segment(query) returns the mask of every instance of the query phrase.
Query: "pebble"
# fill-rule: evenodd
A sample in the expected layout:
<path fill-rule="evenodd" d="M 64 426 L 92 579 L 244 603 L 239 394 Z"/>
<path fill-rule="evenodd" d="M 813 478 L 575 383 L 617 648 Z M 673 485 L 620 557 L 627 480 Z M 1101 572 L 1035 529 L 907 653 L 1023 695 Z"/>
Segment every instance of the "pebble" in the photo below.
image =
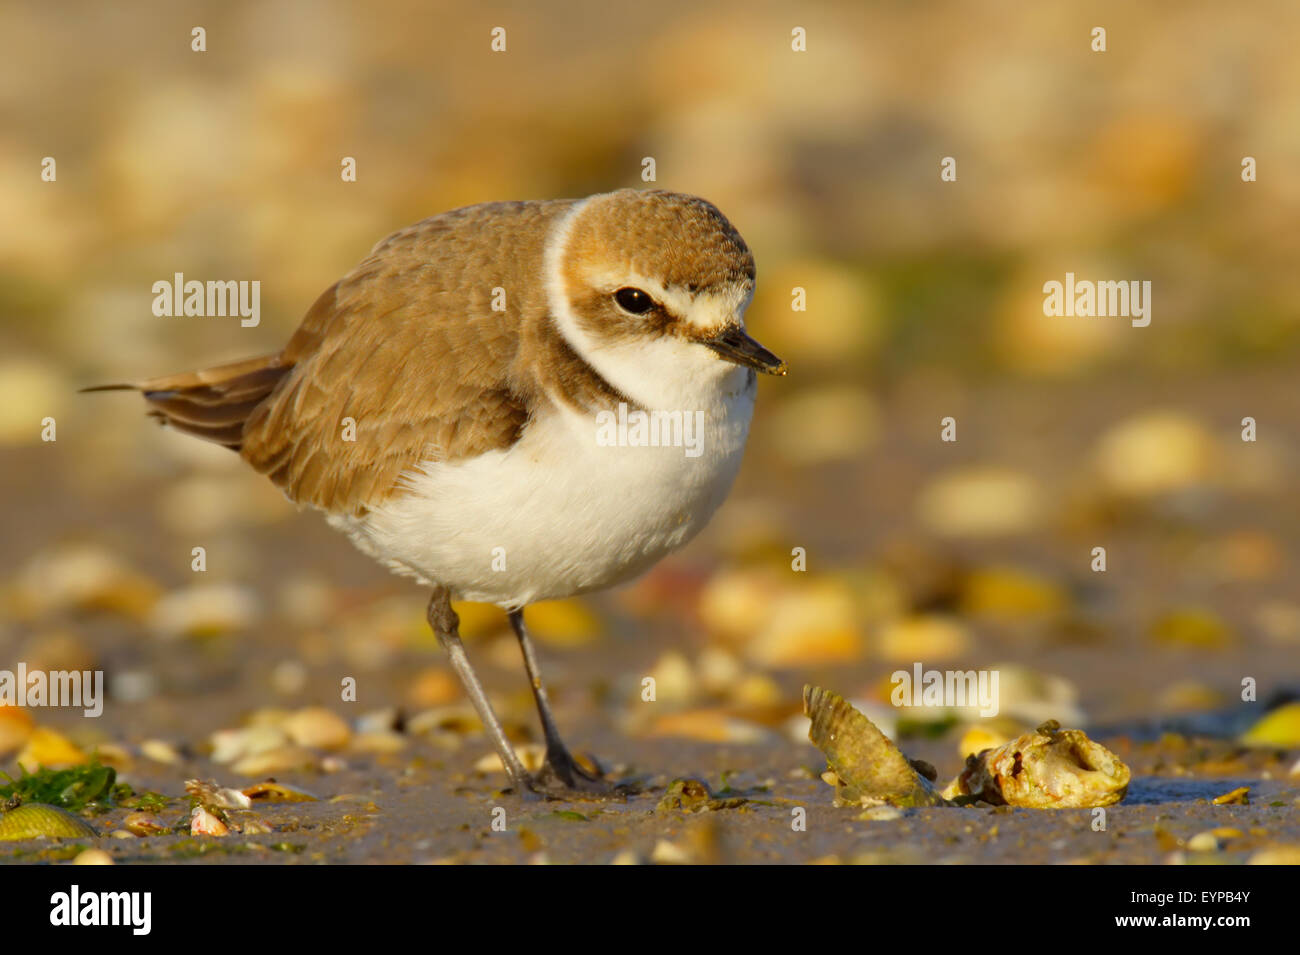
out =
<path fill-rule="evenodd" d="M 83 764 L 89 762 L 90 756 L 61 734 L 51 729 L 39 726 L 33 729 L 16 761 L 22 767 L 29 772 L 35 772 L 41 767 L 60 769 Z"/>
<path fill-rule="evenodd" d="M 359 733 L 351 739 L 350 750 L 357 753 L 392 753 L 399 752 L 409 744 L 407 738 L 400 733 L 392 730 L 379 730 L 363 733 Z"/>
<path fill-rule="evenodd" d="M 276 664 L 271 671 L 271 683 L 274 690 L 282 696 L 294 696 L 302 692 L 308 684 L 309 674 L 307 668 L 299 660 L 285 660 Z"/>
<path fill-rule="evenodd" d="M 141 755 L 156 762 L 168 765 L 177 765 L 181 760 L 181 756 L 175 746 L 165 741 L 157 739 L 151 739 L 140 743 L 140 749 Z"/>
<path fill-rule="evenodd" d="M 354 725 L 355 730 L 358 734 L 396 730 L 399 724 L 400 712 L 396 707 L 386 707 L 370 711 L 357 718 Z"/>
<path fill-rule="evenodd" d="M 150 615 L 149 625 L 158 636 L 169 639 L 211 637 L 250 629 L 260 613 L 258 601 L 250 588 L 230 583 L 209 583 L 192 585 L 169 593 L 160 599 Z"/>
<path fill-rule="evenodd" d="M 1061 586 L 1039 574 L 1010 567 L 989 567 L 972 571 L 963 582 L 960 601 L 962 613 L 1004 620 L 1016 620 L 1049 617 L 1060 613 L 1069 606 L 1069 596 Z"/>
<path fill-rule="evenodd" d="M 287 733 L 275 726 L 252 726 L 243 728 L 220 730 L 212 734 L 209 739 L 213 752 L 211 758 L 215 763 L 229 763 L 242 758 L 283 747 L 288 741 Z"/>
<path fill-rule="evenodd" d="M 443 667 L 430 667 L 422 670 L 417 674 L 408 693 L 408 697 L 414 706 L 422 708 L 443 705 L 457 701 L 462 692 L 459 682 L 451 671 Z"/>
<path fill-rule="evenodd" d="M 61 376 L 55 365 L 32 358 L 7 357 L 0 364 L 0 446 L 40 445 L 42 441 L 42 420 L 47 417 L 55 418 L 58 438 L 64 435 L 60 416 L 73 389 Z"/>
<path fill-rule="evenodd" d="M 860 457 L 879 437 L 881 416 L 875 401 L 865 389 L 856 385 L 833 385 L 798 393 L 778 406 L 769 426 L 782 459 L 796 466 L 811 466 Z"/>
<path fill-rule="evenodd" d="M 514 746 L 515 754 L 526 770 L 532 772 L 541 769 L 545 759 L 545 747 L 540 744 L 529 743 Z M 492 752 L 479 759 L 474 765 L 474 771 L 487 774 L 494 773 L 505 773 L 505 768 L 498 753 Z"/>
<path fill-rule="evenodd" d="M 654 702 L 676 705 L 689 704 L 697 699 L 700 690 L 699 681 L 689 660 L 680 652 L 671 650 L 662 654 L 650 670 L 648 677 L 654 680 Z"/>
<path fill-rule="evenodd" d="M 984 537 L 1020 534 L 1039 528 L 1045 519 L 1042 494 L 1037 481 L 1027 474 L 1003 467 L 985 466 L 969 466 L 948 471 L 923 487 L 916 500 L 917 516 L 922 524 L 933 533 L 948 537 Z"/>
<path fill-rule="evenodd" d="M 155 696 L 159 689 L 157 677 L 150 671 L 144 670 L 122 670 L 109 675 L 109 694 L 114 701 L 126 703 L 137 703 L 145 701 Z"/>
<path fill-rule="evenodd" d="M 1106 486 L 1114 493 L 1127 496 L 1150 496 L 1181 489 L 1201 483 L 1209 478 L 1216 455 L 1213 441 L 1203 426 L 1193 418 L 1179 412 L 1156 411 L 1130 417 L 1113 426 L 1100 437 L 1094 451 L 1095 467 Z"/>
<path fill-rule="evenodd" d="M 692 864 L 695 860 L 692 854 L 685 848 L 675 843 L 660 838 L 653 848 L 650 858 L 651 862 L 657 864 L 676 864 L 685 865 Z"/>
<path fill-rule="evenodd" d="M 879 806 L 866 809 L 855 818 L 864 821 L 891 821 L 902 817 L 903 813 L 899 808 L 891 806 Z"/>
<path fill-rule="evenodd" d="M 884 660 L 896 662 L 923 660 L 929 662 L 953 659 L 968 653 L 972 640 L 969 629 L 959 620 L 953 617 L 935 614 L 924 614 L 893 621 L 883 626 L 876 637 L 876 649 Z"/>
<path fill-rule="evenodd" d="M 809 580 L 798 587 L 784 590 L 769 604 L 767 617 L 761 629 L 744 645 L 747 658 L 758 665 L 773 668 L 817 666 L 855 662 L 863 656 L 866 644 L 860 627 L 858 609 L 854 593 L 847 583 L 835 578 L 824 577 Z"/>
<path fill-rule="evenodd" d="M 298 746 L 286 745 L 246 756 L 233 763 L 231 769 L 241 775 L 252 777 L 272 776 L 282 772 L 289 772 L 312 769 L 319 764 L 319 757 L 314 751 Z"/>
<path fill-rule="evenodd" d="M 330 710 L 323 707 L 307 707 L 292 714 L 285 722 L 283 728 L 293 743 L 301 746 L 324 750 L 336 750 L 347 746 L 351 737 L 351 731 L 346 721 Z"/>
<path fill-rule="evenodd" d="M 73 860 L 73 865 L 111 865 L 115 864 L 111 855 L 102 849 L 90 848 L 79 853 Z"/>
<path fill-rule="evenodd" d="M 1200 608 L 1182 608 L 1165 613 L 1156 619 L 1150 627 L 1149 634 L 1154 641 L 1164 644 L 1202 649 L 1221 649 L 1235 641 L 1235 635 L 1225 622 L 1216 614 Z"/>
<path fill-rule="evenodd" d="M 1204 831 L 1197 834 L 1188 839 L 1185 845 L 1186 850 L 1194 852 L 1200 852 L 1219 851 L 1223 846 L 1223 842 L 1212 831 Z"/>
<path fill-rule="evenodd" d="M 460 703 L 423 710 L 406 721 L 407 731 L 414 735 L 423 735 L 438 731 L 445 731 L 463 734 L 482 731 L 482 723 L 471 705 L 467 703 Z"/>
<path fill-rule="evenodd" d="M 1260 849 L 1254 852 L 1246 862 L 1250 865 L 1300 865 L 1300 845 L 1281 845 Z"/>
<path fill-rule="evenodd" d="M 760 744 L 771 740 L 773 734 L 767 728 L 736 717 L 724 709 L 696 709 L 682 712 L 663 714 L 652 720 L 641 735 L 651 738 L 682 738 L 715 743 Z"/>
<path fill-rule="evenodd" d="M 987 749 L 993 749 L 1010 741 L 1011 737 L 992 729 L 979 725 L 968 728 L 959 742 L 958 750 L 960 755 L 964 758 L 969 755 L 975 755 Z"/>
<path fill-rule="evenodd" d="M 544 645 L 558 648 L 588 646 L 598 640 L 601 633 L 601 622 L 582 601 L 575 599 L 546 601 L 529 606 L 525 619 L 526 626 L 536 641 Z"/>
<path fill-rule="evenodd" d="M 10 754 L 20 750 L 26 743 L 32 734 L 35 724 L 28 710 L 23 707 L 0 704 L 0 761 L 6 760 Z"/>
<path fill-rule="evenodd" d="M 16 575 L 12 591 L 14 610 L 20 617 L 41 617 L 63 609 L 102 610 L 121 614 L 135 620 L 143 620 L 155 604 L 162 590 L 158 585 L 129 566 L 117 555 L 97 545 L 80 543 L 64 545 L 36 554 Z"/>
<path fill-rule="evenodd" d="M 1300 747 L 1300 702 L 1292 702 L 1283 705 L 1267 713 L 1241 736 L 1240 742 L 1248 746 L 1280 748 L 1284 749 Z"/>

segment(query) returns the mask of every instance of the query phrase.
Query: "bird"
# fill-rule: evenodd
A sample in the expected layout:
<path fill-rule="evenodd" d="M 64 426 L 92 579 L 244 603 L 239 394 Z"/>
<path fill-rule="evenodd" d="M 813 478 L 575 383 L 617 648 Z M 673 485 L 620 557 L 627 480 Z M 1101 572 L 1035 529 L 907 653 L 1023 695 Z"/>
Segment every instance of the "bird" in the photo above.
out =
<path fill-rule="evenodd" d="M 598 764 L 591 770 L 572 757 L 558 730 L 523 615 L 528 605 L 604 589 L 637 577 L 695 536 L 722 504 L 739 469 L 755 405 L 757 374 L 786 375 L 788 366 L 747 333 L 743 317 L 756 289 L 755 257 L 735 227 L 712 203 L 695 196 L 660 190 L 621 189 L 584 198 L 489 202 L 434 215 L 380 240 L 365 259 L 317 298 L 281 352 L 197 370 L 84 390 L 138 390 L 152 416 L 176 431 L 227 447 L 276 484 L 291 501 L 316 511 L 382 565 L 431 589 L 426 617 L 502 761 L 514 792 L 533 798 L 612 790 Z M 512 748 L 462 645 L 453 600 L 493 603 L 506 613 L 519 644 L 545 738 L 545 762 L 529 774 Z"/>

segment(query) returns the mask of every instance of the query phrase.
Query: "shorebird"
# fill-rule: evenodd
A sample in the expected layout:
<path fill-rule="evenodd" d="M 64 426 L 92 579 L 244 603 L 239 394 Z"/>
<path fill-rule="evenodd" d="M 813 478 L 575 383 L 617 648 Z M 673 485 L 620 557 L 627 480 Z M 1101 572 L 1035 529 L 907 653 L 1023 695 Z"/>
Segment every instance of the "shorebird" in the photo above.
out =
<path fill-rule="evenodd" d="M 574 761 L 557 730 L 523 615 L 526 605 L 609 587 L 637 576 L 697 534 L 724 500 L 740 465 L 755 402 L 757 372 L 785 375 L 786 365 L 747 334 L 742 320 L 755 288 L 755 260 L 738 232 L 717 208 L 703 199 L 671 192 L 623 190 L 581 199 L 488 203 L 441 213 L 391 235 L 317 299 L 284 349 L 269 356 L 103 388 L 142 391 L 150 413 L 174 429 L 230 448 L 298 503 L 318 510 L 368 555 L 432 588 L 427 618 L 490 736 L 516 791 L 549 795 L 608 787 L 603 778 Z M 520 646 L 546 739 L 545 765 L 533 776 L 521 765 L 464 651 L 452 599 L 493 603 L 506 611 Z"/>

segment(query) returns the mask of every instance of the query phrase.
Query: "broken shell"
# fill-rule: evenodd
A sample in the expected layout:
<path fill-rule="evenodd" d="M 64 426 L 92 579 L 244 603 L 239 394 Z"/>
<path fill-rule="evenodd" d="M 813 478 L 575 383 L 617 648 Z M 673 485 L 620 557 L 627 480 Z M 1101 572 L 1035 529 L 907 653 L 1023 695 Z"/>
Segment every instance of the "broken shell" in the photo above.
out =
<path fill-rule="evenodd" d="M 305 790 L 269 780 L 268 781 L 256 783 L 242 790 L 242 794 L 251 800 L 263 802 L 295 802 L 316 801 L 320 798 Z"/>
<path fill-rule="evenodd" d="M 81 818 L 58 807 L 37 803 L 27 803 L 0 815 L 0 841 L 46 838 L 97 838 L 98 832 Z"/>
<path fill-rule="evenodd" d="M 202 806 L 197 806 L 192 810 L 190 831 L 192 835 L 225 836 L 229 834 L 229 828 L 222 820 Z"/>
<path fill-rule="evenodd" d="M 655 812 L 660 813 L 679 811 L 690 813 L 698 813 L 737 808 L 748 802 L 748 798 L 742 797 L 718 798 L 704 781 L 691 778 L 682 778 L 672 782 L 656 807 Z"/>
<path fill-rule="evenodd" d="M 1077 730 L 1062 730 L 1055 720 L 1042 724 L 1036 732 L 968 757 L 965 770 L 939 795 L 930 784 L 935 770 L 921 761 L 910 760 L 863 715 L 836 694 L 819 688 L 804 686 L 805 713 L 810 717 L 809 739 L 826 755 L 837 791 L 835 805 L 875 806 L 884 804 L 899 807 L 968 804 L 977 800 L 1030 808 L 1087 808 L 1112 805 L 1124 798 L 1130 778 L 1129 768 L 1115 755 Z"/>
<path fill-rule="evenodd" d="M 191 779 L 184 782 L 187 793 L 194 797 L 204 806 L 219 809 L 247 809 L 252 805 L 249 796 L 238 790 L 220 787 L 213 781 Z"/>
<path fill-rule="evenodd" d="M 869 806 L 886 804 L 903 807 L 944 805 L 944 800 L 893 744 L 869 720 L 836 694 L 818 687 L 804 686 L 804 711 L 811 721 L 808 732 L 809 740 L 822 751 L 837 779 L 835 803 L 839 806 Z"/>
<path fill-rule="evenodd" d="M 122 825 L 131 833 L 141 837 L 165 834 L 172 832 L 172 827 L 168 825 L 157 815 L 149 812 L 141 811 L 136 811 L 127 815 Z"/>
<path fill-rule="evenodd" d="M 1243 786 L 1221 795 L 1212 800 L 1213 804 L 1218 805 L 1248 805 L 1250 786 Z"/>
<path fill-rule="evenodd" d="M 969 796 L 991 803 L 1031 808 L 1089 808 L 1113 805 L 1124 799 L 1131 776 L 1129 768 L 1114 754 L 1078 730 L 1061 730 L 1055 721 L 1048 721 L 1033 733 L 1024 735 L 999 747 L 968 757 L 965 769 L 943 792 L 948 799 Z"/>

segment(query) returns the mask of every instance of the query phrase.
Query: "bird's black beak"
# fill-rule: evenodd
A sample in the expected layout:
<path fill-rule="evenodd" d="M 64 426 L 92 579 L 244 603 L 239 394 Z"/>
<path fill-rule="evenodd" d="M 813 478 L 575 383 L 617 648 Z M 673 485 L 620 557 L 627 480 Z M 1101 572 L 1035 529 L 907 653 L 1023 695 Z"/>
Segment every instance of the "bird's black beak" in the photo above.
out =
<path fill-rule="evenodd" d="M 781 376 L 787 374 L 787 364 L 746 334 L 740 326 L 730 326 L 712 338 L 702 342 L 726 360 L 769 374 Z"/>

